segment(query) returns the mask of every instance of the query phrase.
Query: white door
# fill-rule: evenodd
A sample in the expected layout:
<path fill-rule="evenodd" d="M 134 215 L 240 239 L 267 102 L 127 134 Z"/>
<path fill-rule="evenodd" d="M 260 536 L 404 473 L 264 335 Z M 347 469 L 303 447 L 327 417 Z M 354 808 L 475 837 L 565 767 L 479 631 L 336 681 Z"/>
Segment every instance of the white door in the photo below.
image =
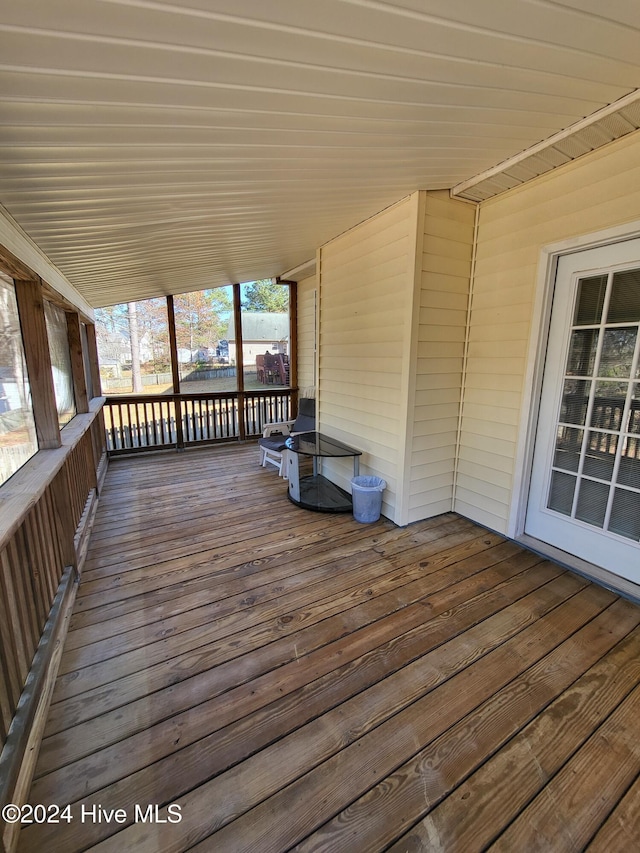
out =
<path fill-rule="evenodd" d="M 639 584 L 640 578 L 640 238 L 608 246 L 563 256 L 558 265 L 525 528 L 528 534 Z"/>

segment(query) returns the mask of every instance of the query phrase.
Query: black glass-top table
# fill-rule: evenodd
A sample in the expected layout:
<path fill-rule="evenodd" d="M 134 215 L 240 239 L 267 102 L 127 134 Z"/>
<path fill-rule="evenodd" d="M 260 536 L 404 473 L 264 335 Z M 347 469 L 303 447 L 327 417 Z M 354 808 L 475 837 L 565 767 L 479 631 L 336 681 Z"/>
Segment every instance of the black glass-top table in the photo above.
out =
<path fill-rule="evenodd" d="M 322 475 L 322 460 L 328 458 L 353 457 L 353 468 L 354 476 L 358 476 L 360 451 L 322 433 L 315 431 L 291 436 L 286 440 L 287 456 L 288 496 L 290 500 L 298 506 L 312 510 L 326 512 L 350 512 L 352 508 L 352 496 Z M 313 461 L 313 475 L 300 478 L 299 470 L 299 456 L 311 457 Z"/>

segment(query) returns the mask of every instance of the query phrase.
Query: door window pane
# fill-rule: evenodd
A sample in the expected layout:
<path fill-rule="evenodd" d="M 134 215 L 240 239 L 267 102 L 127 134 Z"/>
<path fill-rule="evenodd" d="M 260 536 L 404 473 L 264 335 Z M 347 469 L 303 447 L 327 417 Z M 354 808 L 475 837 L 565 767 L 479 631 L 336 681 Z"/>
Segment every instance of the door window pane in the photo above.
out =
<path fill-rule="evenodd" d="M 638 329 L 637 327 L 623 328 L 607 329 L 604 333 L 602 352 L 598 372 L 599 377 L 607 377 L 630 378 Z"/>
<path fill-rule="evenodd" d="M 612 289 L 607 317 L 607 323 L 640 322 L 640 269 L 614 273 Z"/>
<path fill-rule="evenodd" d="M 624 485 L 640 489 L 640 437 L 628 435 L 621 440 L 623 444 L 618 474 L 617 478 L 617 482 Z"/>
<path fill-rule="evenodd" d="M 554 471 L 552 474 L 550 491 L 548 503 L 549 508 L 565 515 L 571 516 L 575 488 L 577 480 L 576 477 L 560 472 Z"/>
<path fill-rule="evenodd" d="M 564 382 L 564 390 L 560 418 L 560 422 L 569 424 L 584 425 L 586 421 L 587 408 L 588 404 L 591 382 L 581 380 L 569 379 Z"/>
<path fill-rule="evenodd" d="M 609 481 L 613 474 L 618 438 L 615 434 L 594 431 L 590 430 L 588 434 L 583 470 L 585 475 Z"/>
<path fill-rule="evenodd" d="M 76 415 L 76 409 L 70 353 L 69 351 L 66 315 L 64 310 L 50 302 L 44 301 L 44 308 L 51 362 L 59 426 L 63 427 Z"/>
<path fill-rule="evenodd" d="M 3 483 L 37 452 L 38 448 L 30 391 L 25 362 L 14 284 L 10 279 L 0 273 L 0 483 Z"/>
<path fill-rule="evenodd" d="M 640 493 L 616 488 L 614 496 L 609 528 L 614 533 L 636 541 L 640 541 Z"/>
<path fill-rule="evenodd" d="M 640 383 L 633 383 L 631 402 L 627 431 L 636 434 L 640 434 Z"/>
<path fill-rule="evenodd" d="M 554 466 L 569 471 L 577 472 L 579 465 L 583 436 L 583 430 L 569 427 L 559 426 L 557 433 L 556 449 L 554 457 Z"/>
<path fill-rule="evenodd" d="M 580 482 L 580 487 L 575 517 L 597 527 L 603 527 L 605 518 L 608 498 L 610 489 L 609 485 L 582 479 Z"/>
<path fill-rule="evenodd" d="M 578 326 L 589 325 L 596 325 L 600 323 L 608 279 L 608 275 L 601 275 L 594 277 L 580 280 L 578 286 L 578 293 L 574 321 L 574 325 Z"/>
<path fill-rule="evenodd" d="M 571 337 L 570 348 L 567 370 L 567 375 L 580 376 L 588 376 L 592 375 L 594 366 L 599 333 L 597 329 L 589 329 L 585 330 L 574 330 Z"/>
<path fill-rule="evenodd" d="M 596 385 L 593 409 L 591 419 L 591 426 L 609 430 L 620 430 L 623 412 L 628 388 L 628 382 L 619 382 L 597 381 Z"/>

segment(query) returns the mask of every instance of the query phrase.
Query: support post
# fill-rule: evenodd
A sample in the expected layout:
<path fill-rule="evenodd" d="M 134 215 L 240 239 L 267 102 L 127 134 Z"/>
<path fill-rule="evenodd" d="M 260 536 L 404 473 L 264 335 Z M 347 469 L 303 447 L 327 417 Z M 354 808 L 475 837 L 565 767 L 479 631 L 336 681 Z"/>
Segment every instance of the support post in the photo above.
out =
<path fill-rule="evenodd" d="M 69 350 L 70 354 L 74 392 L 77 414 L 89 413 L 88 398 L 85 375 L 79 314 L 67 311 L 66 315 Z"/>
<path fill-rule="evenodd" d="M 91 374 L 92 393 L 94 398 L 102 396 L 101 383 L 95 325 L 87 322 L 86 327 L 88 350 L 88 355 Z"/>
<path fill-rule="evenodd" d="M 41 283 L 31 280 L 15 280 L 15 288 L 30 386 L 39 449 L 53 449 L 61 446 L 61 441 L 47 332 L 44 311 Z"/>
<path fill-rule="evenodd" d="M 245 409 L 243 345 L 240 283 L 235 283 L 233 287 L 234 321 L 235 336 L 236 342 L 236 373 L 238 397 L 238 420 L 239 440 L 243 442 L 246 438 Z"/>
<path fill-rule="evenodd" d="M 166 296 L 168 324 L 170 357 L 173 388 L 173 394 L 180 394 L 180 382 L 178 358 L 174 305 L 174 299 L 173 295 Z"/>
<path fill-rule="evenodd" d="M 298 409 L 298 379 L 297 375 L 298 355 L 298 346 L 297 331 L 298 325 L 297 282 L 291 281 L 289 282 L 281 282 L 288 284 L 289 290 L 289 312 L 290 334 L 289 373 L 289 383 L 292 390 L 291 397 L 291 418 Z"/>
<path fill-rule="evenodd" d="M 166 296 L 168 324 L 170 355 L 172 378 L 173 391 L 174 395 L 180 394 L 180 382 L 175 321 L 174 300 L 173 295 Z M 184 437 L 182 417 L 182 403 L 177 395 L 174 399 L 176 426 L 177 450 L 184 450 Z"/>

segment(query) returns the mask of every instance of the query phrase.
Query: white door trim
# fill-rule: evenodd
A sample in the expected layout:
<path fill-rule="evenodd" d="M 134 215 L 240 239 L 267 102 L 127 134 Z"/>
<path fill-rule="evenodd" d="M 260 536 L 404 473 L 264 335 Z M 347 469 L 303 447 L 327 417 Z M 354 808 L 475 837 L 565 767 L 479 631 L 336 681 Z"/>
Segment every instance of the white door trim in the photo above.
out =
<path fill-rule="evenodd" d="M 566 470 L 566 457 L 558 462 L 558 437 L 562 434 L 561 447 L 569 434 L 577 435 L 559 423 L 573 420 L 569 412 L 565 419 L 561 403 L 567 390 L 565 376 L 574 372 L 568 368 L 568 356 L 575 331 L 571 330 L 582 324 L 574 318 L 580 281 L 591 280 L 595 275 L 607 282 L 610 293 L 617 270 L 636 270 L 640 267 L 640 238 L 608 244 L 559 257 L 524 532 L 640 584 L 640 548 L 633 532 L 628 537 L 608 527 L 608 517 L 598 521 L 588 514 L 594 510 L 592 500 L 580 498 L 573 517 L 571 509 L 552 507 L 550 494 L 554 478 L 574 485 L 576 496 L 606 490 L 607 500 L 613 497 L 612 486 L 615 486 L 620 453 L 625 454 L 623 436 L 613 440 L 617 462 L 614 469 L 612 456 L 604 464 L 598 453 L 591 457 L 591 442 L 606 435 L 597 431 L 606 426 L 611 430 L 627 431 L 622 423 L 615 425 L 609 421 L 601 424 L 604 408 L 598 408 L 598 388 L 606 395 L 611 386 L 588 380 L 580 387 L 590 389 L 590 399 L 595 395 L 593 419 L 585 410 L 584 430 L 578 431 L 583 442 L 579 454 L 587 469 L 576 465 L 575 476 L 559 473 L 555 467 Z M 624 387 L 624 399 L 634 391 L 635 362 L 630 375 L 631 363 L 618 381 Z M 627 318 L 632 329 L 634 352 L 638 341 L 637 315 Z M 613 488 L 619 502 L 625 497 L 635 503 L 640 495 Z M 594 353 L 594 370 L 584 370 L 586 376 L 607 377 L 607 369 L 598 372 Z M 592 322 L 616 328 L 608 319 L 603 305 L 602 316 Z M 601 330 L 597 337 L 600 348 L 608 333 Z"/>
<path fill-rule="evenodd" d="M 545 358 L 549 334 L 552 305 L 558 259 L 562 255 L 613 244 L 640 237 L 640 219 L 630 223 L 566 239 L 543 247 L 540 252 L 536 280 L 535 293 L 519 423 L 520 427 L 517 442 L 514 464 L 514 477 L 506 536 L 515 540 L 523 539 L 533 460 L 533 455 L 542 386 Z M 586 571 L 590 564 L 585 564 Z"/>

